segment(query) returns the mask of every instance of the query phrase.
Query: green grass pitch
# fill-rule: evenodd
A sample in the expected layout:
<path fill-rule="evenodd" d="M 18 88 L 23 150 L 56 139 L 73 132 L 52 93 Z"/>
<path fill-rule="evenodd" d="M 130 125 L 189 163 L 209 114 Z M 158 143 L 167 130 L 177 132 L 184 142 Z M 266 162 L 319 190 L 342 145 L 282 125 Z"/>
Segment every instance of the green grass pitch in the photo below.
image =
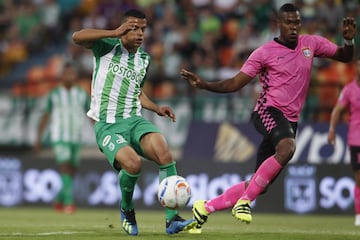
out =
<path fill-rule="evenodd" d="M 354 216 L 334 215 L 306 215 L 284 214 L 262 214 L 254 212 L 252 224 L 247 225 L 238 221 L 230 215 L 230 211 L 218 212 L 211 215 L 201 234 L 191 234 L 184 232 L 169 236 L 165 232 L 164 211 L 158 211 L 138 210 L 136 215 L 140 234 L 136 237 L 127 236 L 122 230 L 119 219 L 119 213 L 117 209 L 96 209 L 80 208 L 73 216 L 54 212 L 51 208 L 41 207 L 23 207 L 21 208 L 0 208 L 0 239 L 7 239 L 11 240 L 20 239 L 49 239 L 53 240 L 60 239 L 73 240 L 84 239 L 95 239 L 99 240 L 112 239 L 123 239 L 156 240 L 168 239 L 187 240 L 223 240 L 227 239 L 236 240 L 300 240 L 304 239 L 319 240 L 360 240 L 360 227 L 353 226 Z M 186 218 L 191 218 L 190 209 L 184 209 L 181 215 Z"/>

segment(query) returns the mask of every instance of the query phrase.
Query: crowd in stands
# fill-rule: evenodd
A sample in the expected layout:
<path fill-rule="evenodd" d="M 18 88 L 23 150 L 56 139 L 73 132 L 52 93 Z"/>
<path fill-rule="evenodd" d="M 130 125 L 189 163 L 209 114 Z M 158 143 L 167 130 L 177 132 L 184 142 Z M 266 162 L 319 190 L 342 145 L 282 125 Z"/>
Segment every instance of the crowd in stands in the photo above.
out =
<path fill-rule="evenodd" d="M 152 56 L 152 63 L 149 70 L 146 90 L 150 96 L 156 99 L 166 99 L 174 97 L 208 95 L 216 98 L 216 94 L 191 89 L 179 77 L 179 69 L 183 67 L 194 71 L 208 81 L 214 81 L 224 79 L 234 75 L 252 50 L 267 41 L 278 35 L 273 11 L 286 2 L 294 2 L 301 9 L 303 20 L 303 33 L 318 33 L 341 45 L 342 41 L 340 32 L 343 16 L 354 16 L 360 24 L 360 6 L 358 0 L 296 0 L 292 1 L 272 0 L 125 0 L 0 0 L 0 74 L 5 74 L 11 71 L 14 66 L 23 62 L 50 46 L 66 45 L 66 50 L 53 55 L 43 65 L 33 67 L 24 74 L 24 82 L 13 85 L 14 94 L 23 94 L 22 86 L 28 82 L 27 87 L 32 86 L 30 93 L 40 96 L 54 86 L 62 65 L 66 61 L 72 61 L 81 73 L 83 87 L 90 89 L 92 65 L 91 53 L 73 44 L 70 38 L 73 32 L 82 28 L 97 28 L 114 29 L 119 26 L 122 13 L 131 8 L 139 8 L 145 11 L 148 21 L 147 38 L 143 46 Z M 354 75 L 354 66 L 317 59 L 313 73 L 312 89 L 308 98 L 308 106 L 331 108 L 335 103 L 340 87 L 349 81 Z M 257 92 L 258 86 L 254 80 L 254 83 L 235 95 L 253 99 Z M 306 113 L 308 118 L 312 118 L 311 111 Z M 39 81 L 44 84 L 31 84 Z"/>

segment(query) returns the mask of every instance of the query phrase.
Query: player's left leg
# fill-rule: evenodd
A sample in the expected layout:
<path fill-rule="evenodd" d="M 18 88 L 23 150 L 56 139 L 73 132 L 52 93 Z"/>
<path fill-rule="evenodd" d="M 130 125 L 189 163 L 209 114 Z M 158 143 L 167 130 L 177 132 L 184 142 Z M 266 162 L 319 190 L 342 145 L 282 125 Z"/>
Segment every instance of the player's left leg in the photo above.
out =
<path fill-rule="evenodd" d="M 176 163 L 174 162 L 166 141 L 163 135 L 161 134 L 153 128 L 153 125 L 148 125 L 148 133 L 144 133 L 145 129 L 140 129 L 137 133 L 143 132 L 140 138 L 140 149 L 145 157 L 153 161 L 159 165 L 159 179 L 160 181 L 169 176 L 176 175 L 177 173 L 176 167 Z M 193 219 L 186 220 L 180 217 L 177 210 L 173 210 L 166 208 L 166 230 L 167 234 L 173 234 L 191 229 L 195 227 L 196 221 Z M 149 132 L 152 129 L 153 132 Z"/>

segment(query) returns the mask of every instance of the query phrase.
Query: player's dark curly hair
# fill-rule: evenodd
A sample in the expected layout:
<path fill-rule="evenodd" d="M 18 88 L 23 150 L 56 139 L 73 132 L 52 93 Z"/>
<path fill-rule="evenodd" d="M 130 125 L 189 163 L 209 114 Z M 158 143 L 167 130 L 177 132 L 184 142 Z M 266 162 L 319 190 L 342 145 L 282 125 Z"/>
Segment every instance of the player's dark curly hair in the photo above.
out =
<path fill-rule="evenodd" d="M 146 17 L 145 13 L 137 9 L 131 9 L 127 11 L 123 14 L 123 22 L 129 17 L 133 17 L 141 19 L 146 19 Z"/>
<path fill-rule="evenodd" d="M 296 5 L 289 3 L 287 3 L 281 6 L 276 14 L 277 18 L 280 18 L 283 14 L 285 12 L 295 12 L 299 11 L 300 12 L 299 8 L 295 6 Z"/>
<path fill-rule="evenodd" d="M 279 12 L 294 12 L 299 11 L 298 7 L 297 7 L 293 4 L 289 3 L 285 3 L 287 4 L 282 5 L 279 10 Z"/>

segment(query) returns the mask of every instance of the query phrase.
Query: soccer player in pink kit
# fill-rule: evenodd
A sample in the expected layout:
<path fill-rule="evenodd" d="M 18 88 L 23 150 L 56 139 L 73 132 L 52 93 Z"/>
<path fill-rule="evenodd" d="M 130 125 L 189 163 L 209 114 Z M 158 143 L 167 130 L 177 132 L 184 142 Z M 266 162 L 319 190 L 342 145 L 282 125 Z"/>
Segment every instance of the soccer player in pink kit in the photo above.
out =
<path fill-rule="evenodd" d="M 347 141 L 350 149 L 351 161 L 351 166 L 355 176 L 354 198 L 355 216 L 355 225 L 360 227 L 360 136 L 360 69 L 360 58 L 358 58 L 356 62 L 356 69 L 357 75 L 355 79 L 344 87 L 341 93 L 335 106 L 332 111 L 329 128 L 328 137 L 328 142 L 333 145 L 335 145 L 336 131 L 336 126 L 339 121 L 340 115 L 345 109 L 349 110 L 348 132 Z"/>
<path fill-rule="evenodd" d="M 208 201 L 202 200 L 194 201 L 193 210 L 194 218 L 198 221 L 197 230 L 201 233 L 201 227 L 206 221 L 210 213 L 232 207 L 232 213 L 235 218 L 247 223 L 252 221 L 251 209 L 250 205 L 259 195 L 265 191 L 270 183 L 275 180 L 281 170 L 293 156 L 296 147 L 295 138 L 297 124 L 308 90 L 313 59 L 318 56 L 344 62 L 352 61 L 354 49 L 354 38 L 356 30 L 356 24 L 354 18 L 347 17 L 343 21 L 343 30 L 344 46 L 339 46 L 320 36 L 312 35 L 299 35 L 301 24 L 301 16 L 297 7 L 292 4 L 284 4 L 277 13 L 277 22 L 280 32 L 280 36 L 253 51 L 240 70 L 234 77 L 221 81 L 208 83 L 195 74 L 184 69 L 180 71 L 181 77 L 188 81 L 190 85 L 197 88 L 220 93 L 228 93 L 238 91 L 258 75 L 263 89 L 260 94 L 252 116 L 252 120 L 257 131 L 261 133 L 263 138 L 258 150 L 257 156 L 256 171 L 249 182 L 241 182 L 231 187 L 218 197 Z"/>

